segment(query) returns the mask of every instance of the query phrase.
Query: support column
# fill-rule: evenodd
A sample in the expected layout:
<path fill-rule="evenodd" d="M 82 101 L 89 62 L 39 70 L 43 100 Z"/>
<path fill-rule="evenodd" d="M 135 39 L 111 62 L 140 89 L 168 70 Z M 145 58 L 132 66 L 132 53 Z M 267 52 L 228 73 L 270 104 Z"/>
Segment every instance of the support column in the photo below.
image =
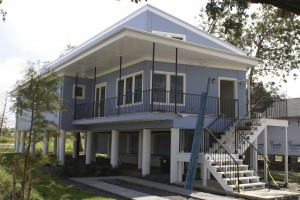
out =
<path fill-rule="evenodd" d="M 170 167 L 170 183 L 174 183 L 179 181 L 179 176 L 178 178 L 179 172 L 178 156 L 179 150 L 179 129 L 175 128 L 171 128 L 171 144 Z"/>
<path fill-rule="evenodd" d="M 57 148 L 58 146 L 57 141 L 57 137 L 56 134 L 53 138 L 53 154 L 56 155 L 57 155 Z"/>
<path fill-rule="evenodd" d="M 17 131 L 15 133 L 15 152 L 18 153 L 19 153 L 20 143 L 20 133 L 21 132 Z"/>
<path fill-rule="evenodd" d="M 92 156 L 91 158 L 92 150 L 92 132 L 90 131 L 88 131 L 85 138 L 86 138 L 85 146 L 86 158 L 86 164 L 91 164 L 91 162 Z"/>
<path fill-rule="evenodd" d="M 264 130 L 264 155 L 267 159 L 268 154 L 267 151 L 267 144 L 268 146 L 267 139 L 267 126 Z M 265 160 L 264 163 L 264 172 L 265 182 L 268 182 L 268 177 L 267 164 Z"/>
<path fill-rule="evenodd" d="M 49 147 L 49 138 L 48 134 L 45 134 L 43 138 L 43 147 L 42 152 L 44 155 L 48 155 L 49 150 L 48 145 Z"/>
<path fill-rule="evenodd" d="M 115 130 L 112 130 L 111 143 L 111 164 L 113 168 L 118 167 L 119 153 L 119 131 Z"/>
<path fill-rule="evenodd" d="M 287 127 L 285 127 L 285 182 L 287 186 L 288 183 L 288 134 Z"/>
<path fill-rule="evenodd" d="M 208 175 L 207 171 L 208 171 L 207 167 L 205 163 L 206 163 L 205 158 L 205 157 L 204 155 L 201 163 L 201 174 L 202 182 L 202 186 L 206 187 L 207 185 L 207 178 L 208 180 L 207 173 Z"/>
<path fill-rule="evenodd" d="M 252 160 L 252 166 L 254 167 L 254 171 L 256 171 L 257 173 L 258 169 L 258 158 L 257 151 L 252 151 L 252 158 L 251 156 Z M 256 138 L 253 142 L 253 146 L 257 149 L 257 140 Z"/>
<path fill-rule="evenodd" d="M 182 182 L 182 176 L 184 173 L 184 162 L 179 162 L 179 167 L 178 172 L 179 170 L 179 174 L 178 177 L 179 175 L 178 180 L 180 182 Z"/>
<path fill-rule="evenodd" d="M 66 132 L 65 130 L 61 130 L 60 132 L 59 143 L 59 164 L 62 165 L 64 164 L 65 158 L 65 136 Z"/>
<path fill-rule="evenodd" d="M 141 131 L 139 131 L 139 135 L 138 146 L 138 169 L 142 169 L 143 152 L 143 132 Z"/>
<path fill-rule="evenodd" d="M 150 170 L 151 152 L 151 130 L 149 129 L 143 129 L 143 140 L 142 161 L 142 175 L 145 176 L 149 174 L 150 174 Z"/>
<path fill-rule="evenodd" d="M 20 139 L 20 143 L 19 152 L 22 154 L 24 154 L 25 150 L 25 134 L 23 130 L 21 133 Z"/>
<path fill-rule="evenodd" d="M 33 132 L 31 136 L 30 150 L 29 150 L 31 155 L 34 155 L 35 153 L 35 139 L 36 141 L 35 135 Z"/>

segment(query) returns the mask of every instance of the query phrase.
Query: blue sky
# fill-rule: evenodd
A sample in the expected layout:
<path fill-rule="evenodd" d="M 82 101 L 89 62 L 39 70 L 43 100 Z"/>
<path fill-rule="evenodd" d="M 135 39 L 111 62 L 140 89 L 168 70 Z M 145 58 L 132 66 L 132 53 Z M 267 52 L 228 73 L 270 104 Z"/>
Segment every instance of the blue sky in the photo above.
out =
<path fill-rule="evenodd" d="M 131 3 L 130 0 L 87 0 L 83 1 L 75 0 L 13 0 L 4 0 L 2 7 L 8 12 L 6 22 L 0 22 L 0 71 L 1 75 L 0 84 L 0 95 L 11 88 L 11 87 L 20 76 L 25 62 L 29 60 L 34 61 L 38 60 L 47 61 L 53 61 L 58 57 L 67 44 L 79 45 L 127 15 L 146 4 L 144 2 L 139 4 Z M 200 8 L 206 4 L 206 1 L 200 0 L 148 0 L 148 3 L 185 21 L 193 25 L 197 25 L 197 20 L 194 18 L 199 14 Z M 300 81 L 292 81 L 290 80 L 288 84 L 284 85 L 284 89 L 288 91 L 288 95 L 292 97 L 300 97 L 300 91 L 294 84 L 300 85 Z"/>

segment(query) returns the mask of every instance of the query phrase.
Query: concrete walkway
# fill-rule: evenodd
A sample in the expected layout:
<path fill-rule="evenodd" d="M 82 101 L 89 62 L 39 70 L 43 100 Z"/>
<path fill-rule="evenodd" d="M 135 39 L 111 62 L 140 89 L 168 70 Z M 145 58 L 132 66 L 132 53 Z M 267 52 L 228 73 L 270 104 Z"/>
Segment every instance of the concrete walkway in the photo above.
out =
<path fill-rule="evenodd" d="M 171 185 L 154 182 L 136 178 L 125 176 L 111 176 L 113 177 L 108 177 L 76 178 L 72 178 L 72 180 L 97 188 L 128 198 L 137 200 L 160 199 L 167 199 L 161 197 L 155 196 L 132 190 L 124 188 L 114 185 L 103 182 L 100 180 L 111 179 L 116 179 L 125 181 L 133 183 L 140 185 L 170 192 L 180 194 L 178 195 L 186 196 L 199 199 L 208 200 L 216 200 L 220 199 L 225 200 L 231 200 L 235 198 L 205 193 L 191 190 L 187 190 L 183 188 Z"/>

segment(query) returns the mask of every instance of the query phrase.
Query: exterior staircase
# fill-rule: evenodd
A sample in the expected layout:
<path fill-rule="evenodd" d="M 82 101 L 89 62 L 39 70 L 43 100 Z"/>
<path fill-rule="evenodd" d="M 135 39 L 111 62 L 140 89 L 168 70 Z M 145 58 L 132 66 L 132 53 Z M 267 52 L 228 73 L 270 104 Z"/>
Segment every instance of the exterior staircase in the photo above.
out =
<path fill-rule="evenodd" d="M 242 118 L 232 118 L 230 123 L 223 127 L 225 119 L 227 123 L 229 119 L 228 117 L 220 116 L 204 131 L 204 144 L 205 160 L 206 166 L 209 171 L 221 185 L 225 191 L 233 192 L 234 191 L 240 192 L 242 190 L 262 189 L 266 187 L 266 183 L 261 177 L 257 171 L 257 167 L 249 164 L 246 158 L 246 151 L 250 150 L 261 156 L 266 164 L 270 161 L 255 147 L 252 144 L 266 127 L 267 127 L 264 118 L 276 118 L 283 117 L 280 115 L 284 115 L 287 113 L 274 113 L 273 110 L 283 110 L 285 100 L 280 100 L 276 101 L 272 99 L 264 97 Z M 267 174 L 265 170 L 263 174 Z"/>

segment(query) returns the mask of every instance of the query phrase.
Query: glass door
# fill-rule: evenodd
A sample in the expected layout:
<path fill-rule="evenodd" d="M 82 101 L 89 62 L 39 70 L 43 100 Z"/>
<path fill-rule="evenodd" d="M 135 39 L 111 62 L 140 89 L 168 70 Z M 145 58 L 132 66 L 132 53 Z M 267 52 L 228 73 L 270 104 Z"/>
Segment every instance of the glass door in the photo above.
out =
<path fill-rule="evenodd" d="M 106 85 L 100 85 L 102 86 L 97 86 L 95 89 L 95 117 L 104 117 L 105 110 L 105 106 L 106 90 Z"/>

